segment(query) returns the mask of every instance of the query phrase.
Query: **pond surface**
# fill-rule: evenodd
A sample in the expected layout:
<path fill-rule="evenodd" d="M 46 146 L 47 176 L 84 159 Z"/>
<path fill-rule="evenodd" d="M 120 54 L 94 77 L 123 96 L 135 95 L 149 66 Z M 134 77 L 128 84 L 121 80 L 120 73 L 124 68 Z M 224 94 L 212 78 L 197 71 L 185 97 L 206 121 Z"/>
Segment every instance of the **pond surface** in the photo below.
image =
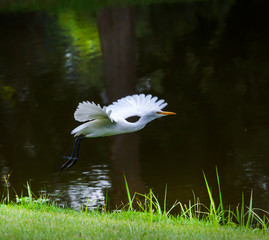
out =
<path fill-rule="evenodd" d="M 79 209 L 89 199 L 94 207 L 104 204 L 104 197 L 108 195 L 111 209 L 127 201 L 123 175 L 125 173 L 131 192 L 148 192 L 151 188 L 161 201 L 167 184 L 169 205 L 176 200 L 186 203 L 193 198 L 192 190 L 206 204 L 208 199 L 203 176 L 204 171 L 217 199 L 217 190 L 215 170 L 216 166 L 219 172 L 224 202 L 236 206 L 241 200 L 242 191 L 248 199 L 253 188 L 255 206 L 269 211 L 269 37 L 267 1 L 234 1 L 225 1 L 178 2 L 116 7 L 112 6 L 94 8 L 70 7 L 51 9 L 0 8 L 0 156 L 1 192 L 4 186 L 4 176 L 10 174 L 9 183 L 19 194 L 28 180 L 36 194 L 42 189 L 60 203 L 64 203 L 73 208 Z M 169 102 L 165 110 L 177 112 L 176 116 L 155 120 L 140 132 L 104 138 L 87 139 L 82 142 L 79 161 L 67 172 L 60 172 L 60 167 L 65 161 L 62 156 L 71 154 L 74 138 L 70 133 L 79 123 L 74 120 L 73 114 L 79 102 L 87 100 L 106 105 L 119 98 L 130 94 L 143 92 L 158 96 Z"/>

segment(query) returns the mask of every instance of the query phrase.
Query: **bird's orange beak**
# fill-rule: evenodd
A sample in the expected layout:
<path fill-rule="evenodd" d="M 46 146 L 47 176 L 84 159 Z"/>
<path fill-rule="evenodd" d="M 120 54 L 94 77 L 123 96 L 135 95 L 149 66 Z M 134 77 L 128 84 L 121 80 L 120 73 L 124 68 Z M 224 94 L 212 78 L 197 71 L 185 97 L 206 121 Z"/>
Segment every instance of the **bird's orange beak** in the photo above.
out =
<path fill-rule="evenodd" d="M 176 113 L 174 112 L 162 111 L 158 111 L 157 114 L 166 115 L 176 115 Z"/>

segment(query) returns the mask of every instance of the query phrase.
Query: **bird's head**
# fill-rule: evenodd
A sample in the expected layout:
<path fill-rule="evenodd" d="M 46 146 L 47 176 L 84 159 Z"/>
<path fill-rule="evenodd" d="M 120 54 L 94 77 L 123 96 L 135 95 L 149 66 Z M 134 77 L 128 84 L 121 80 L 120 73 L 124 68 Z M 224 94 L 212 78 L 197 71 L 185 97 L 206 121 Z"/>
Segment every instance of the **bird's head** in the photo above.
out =
<path fill-rule="evenodd" d="M 145 122 L 149 122 L 157 118 L 158 118 L 171 115 L 176 115 L 176 113 L 172 112 L 157 110 L 159 111 L 151 111 L 146 114 L 141 116 L 141 120 L 143 121 L 144 120 Z"/>
<path fill-rule="evenodd" d="M 176 113 L 172 112 L 157 110 L 159 111 L 153 110 L 155 111 L 150 111 L 146 113 L 139 115 L 138 115 L 131 116 L 125 119 L 125 121 L 129 122 L 127 123 L 131 123 L 135 125 L 144 126 L 148 123 L 155 119 L 165 116 L 172 115 L 176 115 Z"/>

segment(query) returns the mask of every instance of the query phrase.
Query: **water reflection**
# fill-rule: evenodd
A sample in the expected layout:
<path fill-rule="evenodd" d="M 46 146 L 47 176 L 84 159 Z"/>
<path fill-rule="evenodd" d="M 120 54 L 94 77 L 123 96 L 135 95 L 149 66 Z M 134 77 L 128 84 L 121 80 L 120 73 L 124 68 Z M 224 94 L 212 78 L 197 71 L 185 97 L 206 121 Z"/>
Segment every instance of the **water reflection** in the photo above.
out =
<path fill-rule="evenodd" d="M 71 171 L 72 176 L 73 174 L 72 180 L 70 180 L 68 184 L 64 184 L 60 181 L 57 175 L 53 176 L 55 182 L 57 183 L 54 185 L 49 185 L 46 179 L 43 183 L 47 186 L 47 192 L 56 202 L 61 204 L 66 203 L 71 207 L 76 209 L 80 209 L 88 204 L 89 209 L 103 206 L 105 202 L 106 192 L 112 187 L 110 177 L 110 171 L 108 165 L 92 165 L 89 170 L 80 173 Z"/>
<path fill-rule="evenodd" d="M 247 196 L 254 188 L 254 205 L 268 210 L 269 185 L 268 144 L 269 140 L 268 53 L 268 29 L 266 24 L 267 14 L 264 1 L 243 3 L 239 1 L 208 1 L 198 3 L 155 4 L 144 6 L 114 8 L 112 7 L 76 10 L 67 8 L 57 11 L 1 12 L 0 65 L 0 167 L 2 176 L 12 173 L 9 183 L 19 192 L 28 179 L 32 181 L 32 187 L 37 191 L 46 186 L 47 191 L 57 197 L 62 192 L 61 200 L 76 208 L 94 198 L 103 200 L 107 187 L 112 204 L 126 199 L 123 181 L 123 169 L 132 191 L 143 192 L 150 187 L 161 199 L 167 182 L 169 202 L 178 199 L 185 202 L 192 198 L 191 189 L 203 200 L 207 198 L 201 170 L 206 172 L 209 181 L 215 187 L 215 165 L 219 169 L 225 202 L 237 205 L 243 190 Z M 134 134 L 87 140 L 82 144 L 80 159 L 73 170 L 63 175 L 58 172 L 63 161 L 60 157 L 71 152 L 73 141 L 70 131 L 77 125 L 72 116 L 78 102 L 88 100 L 104 104 L 137 91 L 149 92 L 167 100 L 170 109 L 178 113 L 176 118 L 153 122 L 142 131 Z M 256 16 L 255 21 L 247 16 L 251 12 Z"/>
<path fill-rule="evenodd" d="M 120 8 L 106 8 L 100 11 L 98 15 L 98 26 L 104 62 L 105 76 L 105 88 L 110 103 L 120 98 L 135 92 L 136 82 L 136 58 L 135 23 L 135 13 L 133 8 L 127 7 Z"/>

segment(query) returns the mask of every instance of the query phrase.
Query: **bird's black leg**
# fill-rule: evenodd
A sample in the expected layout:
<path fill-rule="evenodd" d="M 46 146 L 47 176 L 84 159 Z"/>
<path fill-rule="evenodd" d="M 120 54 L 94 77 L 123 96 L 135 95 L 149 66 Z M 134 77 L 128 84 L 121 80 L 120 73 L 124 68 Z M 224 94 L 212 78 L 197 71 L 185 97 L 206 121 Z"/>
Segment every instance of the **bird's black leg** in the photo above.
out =
<path fill-rule="evenodd" d="M 72 152 L 70 157 L 63 157 L 68 159 L 68 161 L 62 165 L 61 170 L 63 170 L 66 166 L 66 170 L 67 170 L 76 163 L 78 158 L 79 154 L 80 141 L 86 137 L 84 136 L 80 137 L 77 137 L 75 140 Z M 75 158 L 74 156 L 76 151 L 77 151 L 76 156 Z"/>

